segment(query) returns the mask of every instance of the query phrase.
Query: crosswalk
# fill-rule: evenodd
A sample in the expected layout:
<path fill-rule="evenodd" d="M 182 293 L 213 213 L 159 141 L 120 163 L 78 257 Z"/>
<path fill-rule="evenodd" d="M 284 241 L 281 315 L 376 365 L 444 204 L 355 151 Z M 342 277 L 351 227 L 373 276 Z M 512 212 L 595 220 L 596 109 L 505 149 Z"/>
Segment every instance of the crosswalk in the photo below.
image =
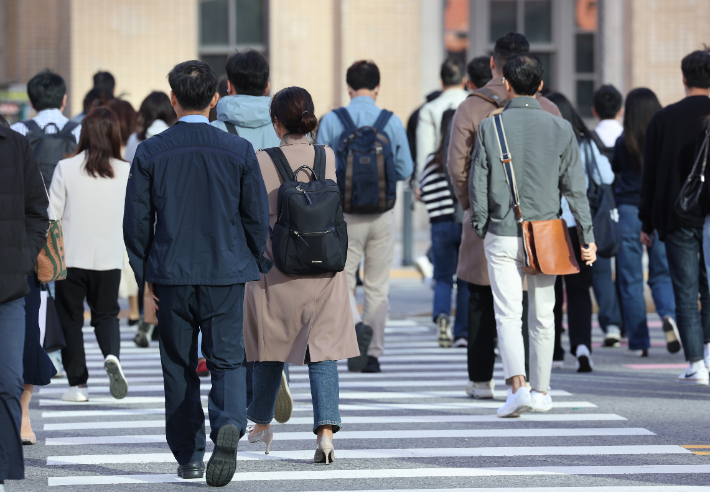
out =
<path fill-rule="evenodd" d="M 695 457 L 691 449 L 660 439 L 656 430 L 639 424 L 636 415 L 618 415 L 570 387 L 557 387 L 554 374 L 552 392 L 555 408 L 547 414 L 524 414 L 520 419 L 498 419 L 494 413 L 505 393 L 502 369 L 498 363 L 494 374 L 499 401 L 472 400 L 463 392 L 467 379 L 465 349 L 441 349 L 436 346 L 434 329 L 421 319 L 390 321 L 387 326 L 385 355 L 381 359 L 382 374 L 349 373 L 344 361 L 339 364 L 343 429 L 335 435 L 336 462 L 329 467 L 311 464 L 315 444 L 307 368 L 291 366 L 291 386 L 295 402 L 294 415 L 287 424 L 274 424 L 275 439 L 269 455 L 264 455 L 264 444 L 240 443 L 238 472 L 230 487 L 237 489 L 243 483 L 247 490 L 441 490 L 476 491 L 509 485 L 495 490 L 640 492 L 645 491 L 708 491 L 710 487 L 671 485 L 678 476 L 708 477 L 694 483 L 710 483 L 710 462 L 684 458 Z M 57 379 L 34 394 L 39 410 L 33 421 L 40 443 L 24 453 L 41 470 L 28 479 L 39 490 L 50 489 L 103 490 L 177 490 L 176 463 L 165 442 L 163 385 L 157 343 L 146 349 L 136 348 L 131 341 L 133 329 L 122 327 L 122 365 L 129 383 L 129 395 L 123 400 L 112 399 L 93 332 L 84 330 L 90 374 L 88 403 L 61 402 L 61 395 L 67 387 L 66 379 Z M 533 477 L 541 487 L 520 487 L 526 477 Z M 204 378 L 201 392 L 204 406 L 209 388 L 209 378 Z"/>

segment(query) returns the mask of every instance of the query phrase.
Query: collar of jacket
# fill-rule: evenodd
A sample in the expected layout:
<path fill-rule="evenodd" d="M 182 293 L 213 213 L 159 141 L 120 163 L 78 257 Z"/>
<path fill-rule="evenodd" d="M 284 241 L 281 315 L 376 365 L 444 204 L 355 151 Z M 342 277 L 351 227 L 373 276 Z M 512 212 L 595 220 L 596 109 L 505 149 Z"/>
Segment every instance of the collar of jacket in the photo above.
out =
<path fill-rule="evenodd" d="M 517 108 L 528 109 L 541 109 L 541 106 L 538 100 L 533 96 L 520 96 L 512 99 L 507 103 L 505 109 Z"/>
<path fill-rule="evenodd" d="M 287 134 L 281 139 L 280 146 L 295 145 L 299 144 L 304 145 L 310 145 L 310 141 L 306 135 L 302 134 Z"/>
<path fill-rule="evenodd" d="M 498 77 L 490 80 L 484 87 L 499 86 L 504 86 L 504 77 Z"/>

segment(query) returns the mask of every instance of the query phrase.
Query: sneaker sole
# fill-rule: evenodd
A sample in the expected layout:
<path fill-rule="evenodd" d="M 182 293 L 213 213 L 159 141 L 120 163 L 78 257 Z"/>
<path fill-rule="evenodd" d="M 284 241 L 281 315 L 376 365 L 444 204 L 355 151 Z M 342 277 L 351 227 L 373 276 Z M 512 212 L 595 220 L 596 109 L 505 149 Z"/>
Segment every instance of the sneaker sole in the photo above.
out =
<path fill-rule="evenodd" d="M 616 348 L 620 347 L 620 339 L 612 338 L 605 338 L 603 344 L 604 347 L 612 348 Z"/>
<path fill-rule="evenodd" d="M 466 391 L 466 394 L 471 397 L 475 399 L 494 399 L 495 395 L 491 392 L 485 393 L 484 394 Z"/>
<path fill-rule="evenodd" d="M 453 343 L 453 338 L 450 332 L 450 324 L 446 323 L 444 326 L 440 325 L 439 328 L 438 343 L 441 348 L 450 348 Z"/>
<path fill-rule="evenodd" d="M 512 418 L 519 417 L 523 413 L 532 411 L 532 404 L 521 404 L 514 409 L 514 411 L 505 415 L 497 414 L 498 418 Z"/>
<path fill-rule="evenodd" d="M 232 479 L 236 471 L 237 457 L 237 452 L 239 437 L 239 430 L 233 424 L 227 424 L 219 429 L 215 443 L 215 448 L 206 468 L 206 481 L 208 485 L 218 487 L 227 485 Z"/>
<path fill-rule="evenodd" d="M 536 413 L 545 413 L 549 411 L 553 408 L 552 405 L 548 407 L 540 407 L 536 408 L 534 407 L 530 407 L 532 408 L 531 412 Z"/>
<path fill-rule="evenodd" d="M 667 343 L 667 350 L 671 353 L 678 353 L 681 349 L 681 344 L 673 326 L 669 321 L 665 320 L 663 322 L 663 330 L 666 337 Z"/>
<path fill-rule="evenodd" d="M 577 370 L 578 373 L 594 372 L 593 371 L 592 367 L 590 363 L 589 357 L 583 355 L 578 358 L 579 366 Z"/>
<path fill-rule="evenodd" d="M 119 365 L 113 361 L 106 361 L 104 365 L 105 370 L 109 378 L 110 392 L 115 399 L 122 399 L 126 397 L 128 388 L 128 384 L 123 374 Z"/>
<path fill-rule="evenodd" d="M 371 327 L 367 325 L 363 325 L 361 329 L 357 334 L 357 339 L 360 355 L 352 358 L 348 359 L 347 365 L 350 372 L 362 372 L 367 363 L 367 353 L 373 337 L 373 331 Z"/>
<path fill-rule="evenodd" d="M 289 421 L 292 415 L 293 409 L 293 399 L 284 373 L 282 373 L 280 388 L 276 398 L 275 409 L 275 420 L 280 423 L 283 424 Z"/>
<path fill-rule="evenodd" d="M 88 402 L 89 400 L 88 398 L 76 399 L 66 399 L 63 397 L 62 396 L 62 401 L 71 402 Z"/>
<path fill-rule="evenodd" d="M 677 383 L 685 385 L 697 385 L 706 386 L 710 385 L 710 380 L 696 380 L 680 379 L 676 379 Z"/>

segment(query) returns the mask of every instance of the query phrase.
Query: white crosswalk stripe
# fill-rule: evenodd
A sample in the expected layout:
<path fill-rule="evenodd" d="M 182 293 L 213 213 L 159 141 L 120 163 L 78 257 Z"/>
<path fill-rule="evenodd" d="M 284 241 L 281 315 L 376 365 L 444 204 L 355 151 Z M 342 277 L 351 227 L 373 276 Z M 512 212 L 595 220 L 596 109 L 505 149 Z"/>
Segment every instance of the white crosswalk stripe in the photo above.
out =
<path fill-rule="evenodd" d="M 399 491 L 451 490 L 477 492 L 490 489 L 454 487 L 448 481 L 475 477 L 582 476 L 638 477 L 652 475 L 680 476 L 685 474 L 710 475 L 710 464 L 652 464 L 655 457 L 693 455 L 686 447 L 660 440 L 654 429 L 639 426 L 631 415 L 620 415 L 569 387 L 553 387 L 554 410 L 545 414 L 525 414 L 519 419 L 500 419 L 494 414 L 505 394 L 502 367 L 498 362 L 494 374 L 498 400 L 474 400 L 463 392 L 468 378 L 465 349 L 438 349 L 434 329 L 413 320 L 389 321 L 385 354 L 381 358 L 381 374 L 348 373 L 345 361 L 339 363 L 341 411 L 344 428 L 335 435 L 336 459 L 357 467 L 305 467 L 314 454 L 313 414 L 307 367 L 291 367 L 291 388 L 295 401 L 293 418 L 286 424 L 274 424 L 275 439 L 269 455 L 264 455 L 264 444 L 241 441 L 236 482 L 279 482 L 288 490 L 342 490 L 345 482 L 353 489 L 382 492 L 377 481 L 396 478 Z M 60 401 L 68 380 L 60 378 L 36 392 L 41 418 L 32 421 L 44 446 L 47 477 L 37 491 L 47 486 L 58 489 L 81 486 L 78 491 L 100 486 L 105 490 L 126 490 L 126 486 L 182 483 L 174 473 L 176 462 L 165 441 L 163 381 L 157 342 L 147 349 L 136 348 L 132 341 L 133 328 L 122 327 L 122 365 L 129 383 L 129 395 L 120 401 L 110 397 L 102 357 L 91 329 L 85 329 L 90 401 L 83 403 Z M 641 484 L 566 487 L 551 481 L 549 487 L 523 488 L 527 491 L 594 492 L 710 492 L 710 486 L 648 486 Z M 525 461 L 503 461 L 524 466 L 497 466 L 494 460 L 519 457 L 581 457 L 565 466 L 526 466 Z M 208 377 L 202 379 L 201 398 L 207 416 L 207 395 L 211 385 Z M 602 465 L 593 458 L 616 457 Z M 496 488 L 505 492 L 521 492 L 521 488 Z M 212 447 L 208 444 L 205 461 L 209 458 Z M 645 462 L 629 461 L 642 456 Z M 475 459 L 488 459 L 480 466 Z M 427 460 L 422 468 L 416 460 Z"/>

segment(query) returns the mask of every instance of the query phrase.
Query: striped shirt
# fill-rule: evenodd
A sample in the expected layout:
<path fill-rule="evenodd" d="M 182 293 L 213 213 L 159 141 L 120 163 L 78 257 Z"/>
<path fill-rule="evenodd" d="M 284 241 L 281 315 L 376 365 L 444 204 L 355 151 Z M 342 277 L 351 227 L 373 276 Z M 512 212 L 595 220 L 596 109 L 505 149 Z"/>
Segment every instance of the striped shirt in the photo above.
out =
<path fill-rule="evenodd" d="M 455 215 L 454 199 L 450 186 L 445 174 L 441 170 L 440 166 L 435 163 L 431 156 L 419 178 L 419 185 L 421 192 L 421 200 L 425 205 L 431 223 L 450 221 L 455 221 L 454 213 Z"/>
<path fill-rule="evenodd" d="M 59 109 L 53 108 L 39 111 L 33 119 L 39 127 L 43 129 L 52 122 L 57 127 L 51 126 L 45 130 L 47 134 L 54 134 L 63 129 L 69 119 L 63 115 Z M 11 129 L 25 136 L 26 136 L 29 130 L 23 122 L 19 122 L 12 125 Z M 79 124 L 72 132 L 78 144 L 81 131 L 81 124 Z"/>

